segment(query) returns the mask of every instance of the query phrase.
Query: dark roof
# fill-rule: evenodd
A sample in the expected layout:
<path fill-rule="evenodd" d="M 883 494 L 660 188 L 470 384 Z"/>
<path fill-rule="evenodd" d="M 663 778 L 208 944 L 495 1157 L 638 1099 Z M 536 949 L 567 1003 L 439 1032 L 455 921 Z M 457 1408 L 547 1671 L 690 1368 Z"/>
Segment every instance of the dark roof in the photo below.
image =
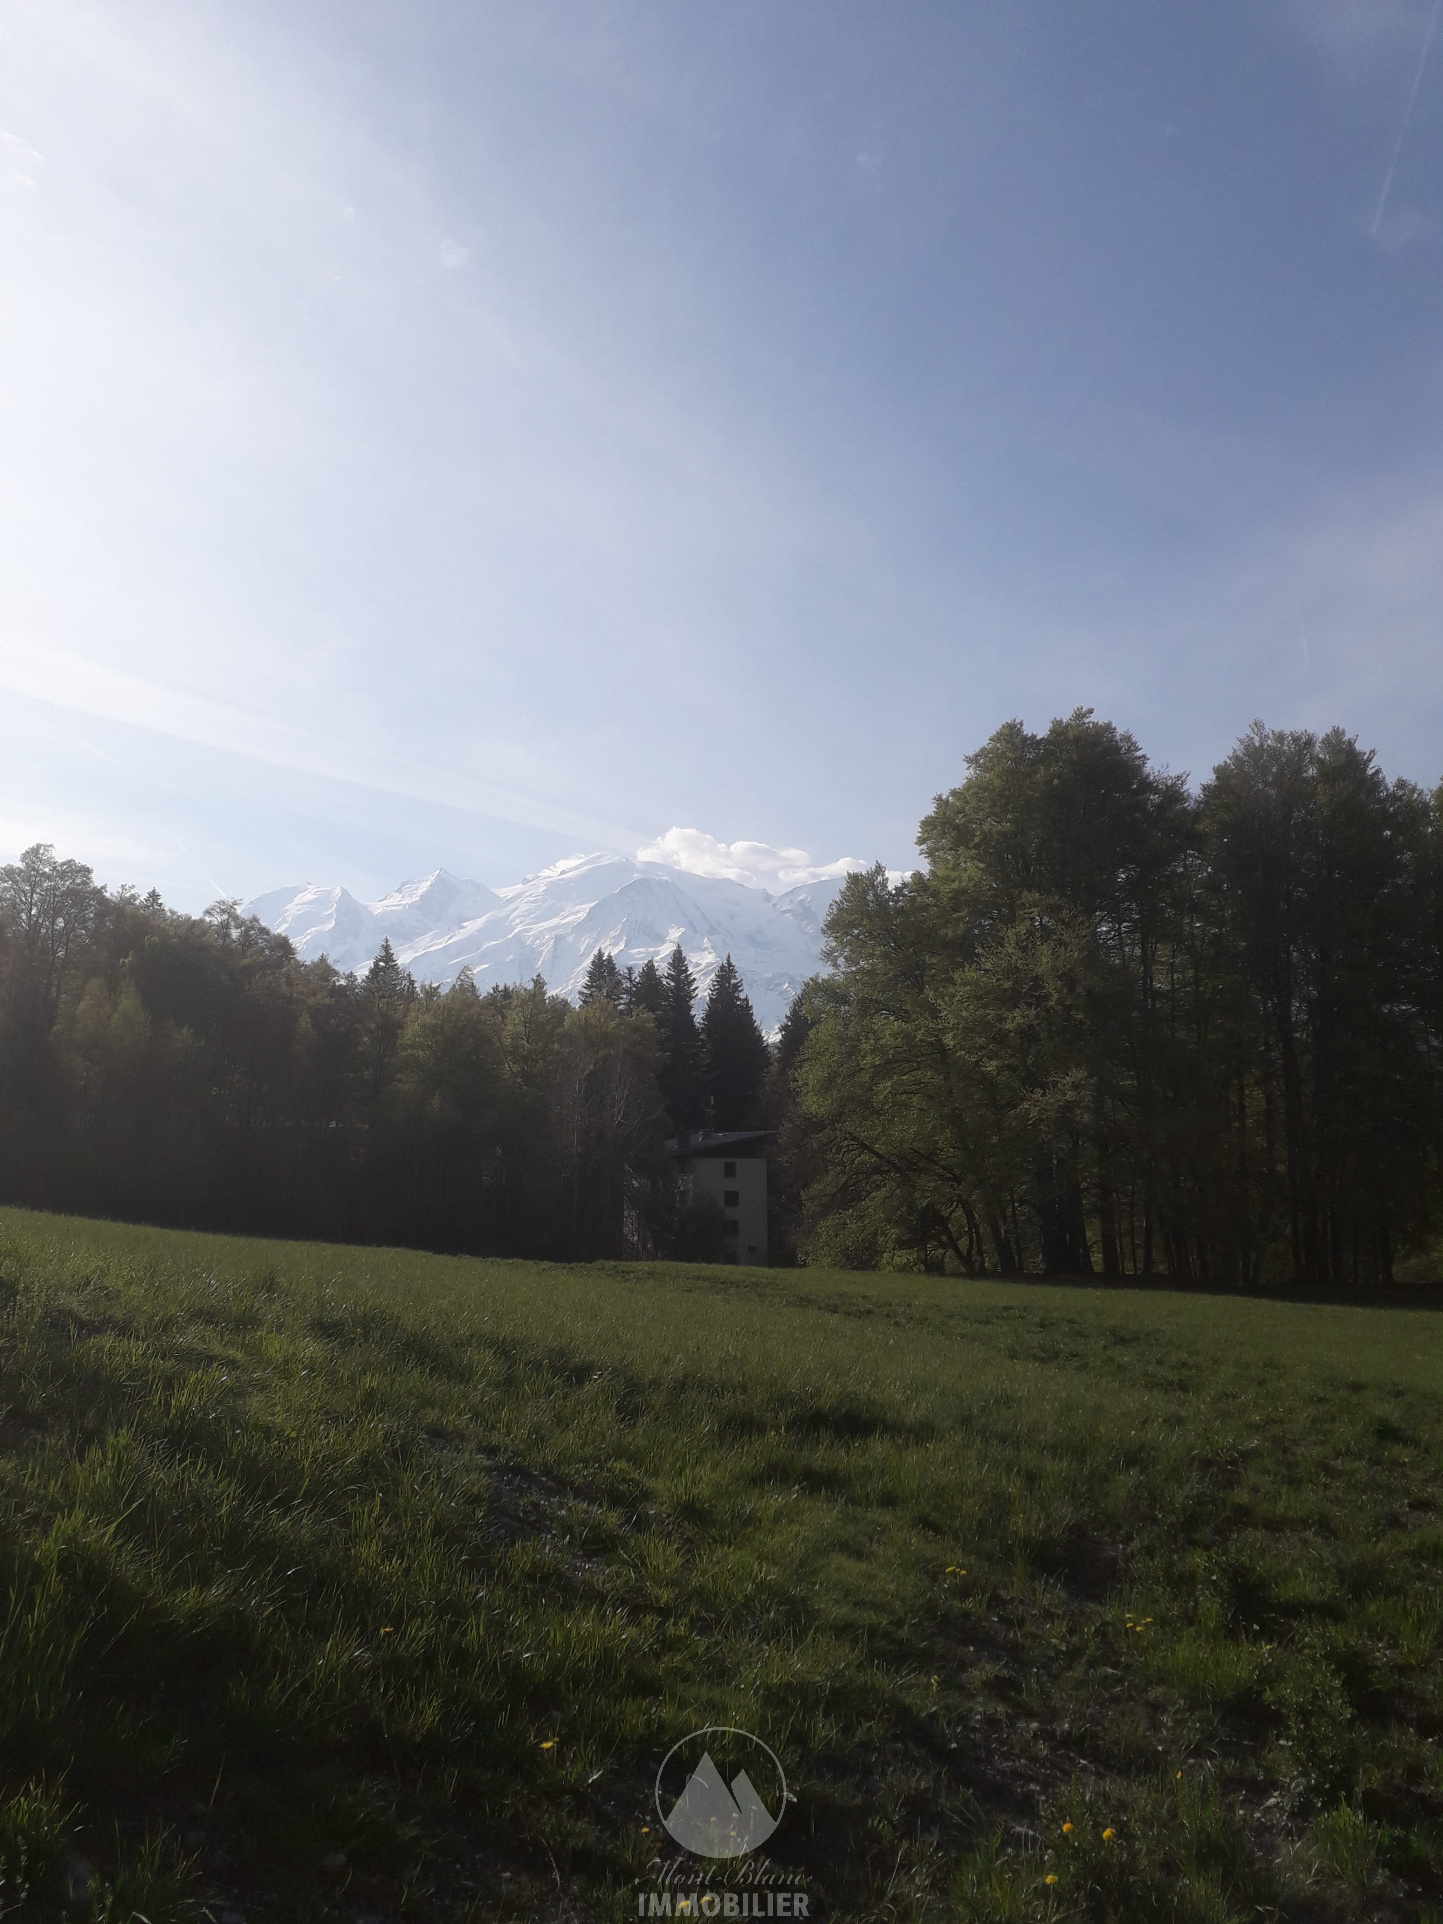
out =
<path fill-rule="evenodd" d="M 719 1157 L 735 1151 L 743 1145 L 760 1143 L 777 1133 L 771 1130 L 757 1130 L 720 1132 L 708 1131 L 680 1132 L 677 1137 L 667 1140 L 664 1145 L 667 1152 L 674 1155 L 692 1157 Z"/>

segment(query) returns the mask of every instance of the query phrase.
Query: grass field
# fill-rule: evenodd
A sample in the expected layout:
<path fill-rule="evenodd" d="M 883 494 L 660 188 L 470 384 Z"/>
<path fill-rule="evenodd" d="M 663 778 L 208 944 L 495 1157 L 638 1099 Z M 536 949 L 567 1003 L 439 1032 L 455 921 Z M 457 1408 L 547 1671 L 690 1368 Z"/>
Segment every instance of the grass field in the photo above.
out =
<path fill-rule="evenodd" d="M 668 1746 L 702 1724 L 742 1725 L 779 1753 L 796 1796 L 766 1855 L 807 1882 L 811 1916 L 844 1919 L 1443 1919 L 1443 1315 L 1127 1291 L 658 1266 L 564 1268 L 202 1237 L 0 1211 L 0 1909 L 6 1916 L 174 1919 L 623 1919 L 655 1884 L 654 1772 Z"/>

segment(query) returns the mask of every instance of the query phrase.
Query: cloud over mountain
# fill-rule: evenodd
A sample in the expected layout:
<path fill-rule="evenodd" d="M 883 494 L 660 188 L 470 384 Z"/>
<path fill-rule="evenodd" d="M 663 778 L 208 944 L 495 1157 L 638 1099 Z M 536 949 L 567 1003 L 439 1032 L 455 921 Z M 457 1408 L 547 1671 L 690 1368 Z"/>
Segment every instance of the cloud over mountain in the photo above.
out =
<path fill-rule="evenodd" d="M 813 864 L 807 851 L 748 841 L 725 843 L 700 830 L 673 826 L 657 839 L 637 851 L 637 861 L 663 864 L 695 875 L 730 879 L 751 887 L 788 889 L 814 882 L 837 879 L 869 865 L 857 857 L 845 856 L 827 864 Z"/>

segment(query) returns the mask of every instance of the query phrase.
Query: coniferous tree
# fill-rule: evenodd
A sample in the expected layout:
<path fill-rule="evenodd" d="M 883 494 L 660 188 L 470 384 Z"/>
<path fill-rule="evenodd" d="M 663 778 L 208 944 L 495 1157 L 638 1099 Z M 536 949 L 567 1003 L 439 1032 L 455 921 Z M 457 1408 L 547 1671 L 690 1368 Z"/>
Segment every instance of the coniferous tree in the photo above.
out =
<path fill-rule="evenodd" d="M 390 940 L 386 937 L 364 976 L 361 984 L 370 1015 L 368 1059 L 369 1081 L 373 1098 L 378 1097 L 389 1075 L 408 1013 L 417 993 L 415 980 L 395 956 Z"/>
<path fill-rule="evenodd" d="M 365 990 L 377 1007 L 392 1011 L 406 1009 L 416 994 L 416 984 L 409 971 L 404 969 L 395 955 L 389 937 L 385 937 L 379 950 L 362 979 Z"/>
<path fill-rule="evenodd" d="M 1037 736 L 1011 723 L 982 747 L 921 827 L 925 869 L 895 886 L 881 869 L 848 880 L 826 925 L 828 975 L 809 982 L 788 1016 L 757 1110 L 723 1070 L 765 1059 L 731 960 L 716 973 L 699 1033 L 685 954 L 615 977 L 579 1011 L 543 985 L 417 987 L 387 942 L 362 979 L 311 961 L 230 901 L 192 918 L 128 889 L 107 895 L 84 868 L 37 846 L 0 873 L 0 1200 L 231 1231 L 568 1258 L 676 1246 L 678 1228 L 657 1085 L 663 1083 L 673 1128 L 715 1123 L 777 1127 L 786 1234 L 807 1259 L 971 1271 L 1158 1274 L 1234 1287 L 1382 1285 L 1427 1263 L 1442 1221 L 1443 797 L 1385 779 L 1351 737 L 1252 730 L 1194 797 L 1119 731 L 1082 710 Z"/>
<path fill-rule="evenodd" d="M 741 1129 L 756 1124 L 758 1100 L 772 1059 L 735 965 L 728 954 L 712 980 L 700 1025 L 703 1053 L 703 1088 L 713 1126 L 721 1130 Z"/>
<path fill-rule="evenodd" d="M 663 997 L 656 1019 L 660 1049 L 658 1080 L 673 1125 L 679 1129 L 696 1128 L 703 1120 L 702 1048 L 695 1015 L 696 983 L 684 953 L 678 943 L 671 954 L 662 983 Z"/>
<path fill-rule="evenodd" d="M 783 1077 L 789 1076 L 796 1064 L 813 1025 L 813 1019 L 806 1006 L 805 991 L 799 991 L 790 1004 L 781 1024 L 776 1043 L 776 1066 Z"/>
<path fill-rule="evenodd" d="M 605 1000 L 618 1009 L 622 1006 L 624 985 L 622 976 L 612 955 L 599 948 L 591 959 L 578 1000 L 580 1006 L 585 1007 L 598 1000 Z"/>
<path fill-rule="evenodd" d="M 626 994 L 623 1006 L 626 1013 L 633 1014 L 644 1012 L 654 1017 L 660 1016 L 666 1000 L 665 984 L 654 960 L 649 958 L 635 973 L 629 968 L 627 972 Z"/>

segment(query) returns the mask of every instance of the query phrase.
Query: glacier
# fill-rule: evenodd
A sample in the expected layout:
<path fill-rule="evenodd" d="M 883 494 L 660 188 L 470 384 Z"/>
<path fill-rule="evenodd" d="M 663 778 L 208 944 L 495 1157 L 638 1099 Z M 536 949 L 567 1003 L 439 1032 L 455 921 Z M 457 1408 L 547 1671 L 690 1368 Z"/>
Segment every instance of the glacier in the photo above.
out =
<path fill-rule="evenodd" d="M 763 1030 L 774 1035 L 801 983 L 821 968 L 821 924 L 845 877 L 832 874 L 776 893 L 739 880 L 690 872 L 662 863 L 604 853 L 568 857 L 513 885 L 494 890 L 439 869 L 368 904 L 341 887 L 307 886 L 273 889 L 245 905 L 245 912 L 288 937 L 304 960 L 325 956 L 341 971 L 364 970 L 388 936 L 398 958 L 418 980 L 448 986 L 467 967 L 481 990 L 542 975 L 551 989 L 575 1000 L 595 952 L 605 949 L 622 969 L 653 960 L 661 967 L 680 943 L 703 996 L 725 955 L 732 955 Z"/>

